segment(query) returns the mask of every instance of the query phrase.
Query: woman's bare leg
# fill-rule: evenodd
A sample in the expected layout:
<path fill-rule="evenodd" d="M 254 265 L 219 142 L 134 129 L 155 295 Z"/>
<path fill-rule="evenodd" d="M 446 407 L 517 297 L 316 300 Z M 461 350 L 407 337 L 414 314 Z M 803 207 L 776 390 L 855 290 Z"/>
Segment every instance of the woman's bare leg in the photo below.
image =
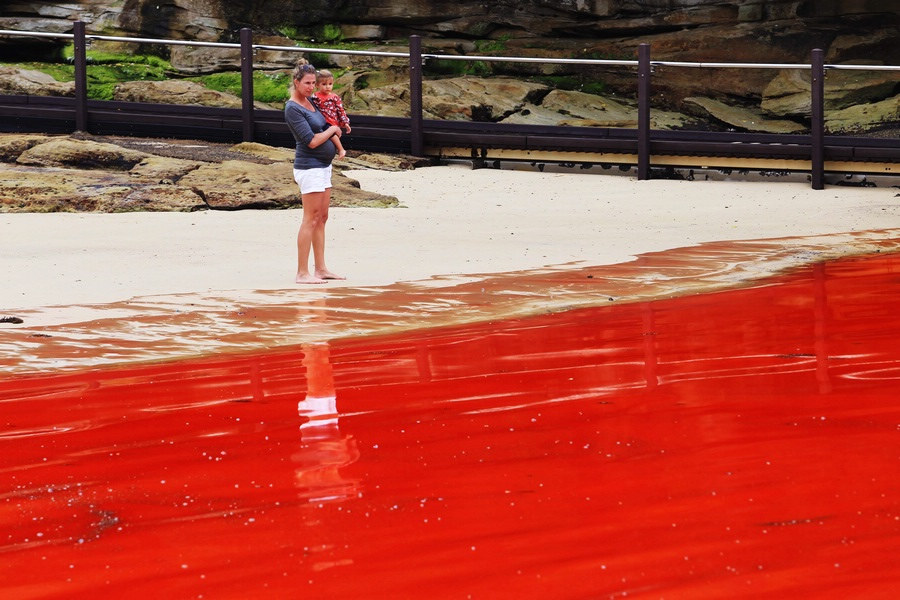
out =
<path fill-rule="evenodd" d="M 328 217 L 328 211 L 330 203 L 331 187 L 322 192 L 324 196 L 321 218 L 317 220 L 312 235 L 312 245 L 315 266 L 314 277 L 324 280 L 332 279 L 339 280 L 345 279 L 345 277 L 332 273 L 326 266 L 325 257 L 325 227 Z"/>
<path fill-rule="evenodd" d="M 297 238 L 298 261 L 296 279 L 296 283 L 325 283 L 325 278 L 311 274 L 309 270 L 309 255 L 312 248 L 317 265 L 320 253 L 324 261 L 324 222 L 327 218 L 327 211 L 330 194 L 326 191 L 302 194 L 303 216 Z"/>

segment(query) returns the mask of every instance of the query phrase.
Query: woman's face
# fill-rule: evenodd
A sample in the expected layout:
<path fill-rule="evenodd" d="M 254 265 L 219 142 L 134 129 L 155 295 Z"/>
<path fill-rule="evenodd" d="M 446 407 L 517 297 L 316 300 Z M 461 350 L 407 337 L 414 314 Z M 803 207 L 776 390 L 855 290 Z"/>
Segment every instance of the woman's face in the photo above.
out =
<path fill-rule="evenodd" d="M 297 89 L 298 93 L 305 97 L 311 96 L 316 91 L 316 77 L 315 73 L 308 73 L 303 75 L 301 79 L 294 81 L 295 89 Z"/>

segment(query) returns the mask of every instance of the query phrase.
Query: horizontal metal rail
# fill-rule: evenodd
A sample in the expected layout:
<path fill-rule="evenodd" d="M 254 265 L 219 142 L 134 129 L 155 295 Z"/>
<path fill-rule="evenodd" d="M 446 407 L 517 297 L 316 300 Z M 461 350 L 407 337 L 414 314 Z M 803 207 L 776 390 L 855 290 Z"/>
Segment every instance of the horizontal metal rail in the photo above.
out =
<path fill-rule="evenodd" d="M 811 63 L 746 63 L 663 61 L 651 60 L 649 44 L 641 44 L 637 60 L 583 59 L 434 54 L 421 52 L 421 38 L 412 35 L 408 52 L 393 52 L 253 44 L 250 29 L 241 30 L 240 43 L 175 40 L 86 34 L 84 22 L 74 22 L 74 33 L 59 33 L 0 30 L 0 36 L 11 36 L 73 39 L 75 50 L 76 98 L 0 96 L 0 130 L 59 132 L 81 130 L 97 134 L 208 139 L 212 141 L 260 141 L 290 147 L 294 143 L 284 126 L 283 112 L 254 109 L 252 83 L 253 57 L 256 50 L 401 58 L 410 61 L 410 117 L 406 119 L 354 115 L 353 135 L 347 140 L 354 148 L 425 155 L 425 149 L 438 155 L 446 150 L 469 152 L 474 159 L 486 159 L 492 156 L 544 156 L 563 155 L 602 163 L 637 164 L 639 180 L 651 178 L 651 165 L 720 164 L 719 158 L 790 161 L 790 170 L 809 170 L 813 187 L 822 190 L 826 164 L 859 165 L 861 170 L 875 168 L 895 175 L 900 158 L 900 140 L 824 136 L 823 81 L 827 69 L 900 71 L 900 65 L 824 65 L 822 50 L 813 50 Z M 428 60 L 540 63 L 638 68 L 638 128 L 632 129 L 513 125 L 501 123 L 464 123 L 423 119 L 421 66 Z M 809 135 L 788 135 L 653 131 L 650 127 L 650 79 L 655 67 L 691 68 L 790 69 L 812 71 L 811 105 L 813 118 Z M 231 109 L 86 100 L 86 46 L 90 40 L 235 49 L 240 53 L 242 80 L 242 109 Z"/>
<path fill-rule="evenodd" d="M 441 60 L 479 62 L 509 62 L 543 64 L 564 64 L 598 66 L 621 66 L 638 67 L 640 61 L 620 59 L 591 59 L 551 58 L 512 56 L 468 55 L 421 53 L 421 58 L 428 60 Z M 802 63 L 747 63 L 725 62 L 696 62 L 652 60 L 650 64 L 656 66 L 691 68 L 781 69 L 792 70 L 808 70 L 812 68 L 812 64 Z M 342 55 L 378 56 L 409 59 L 411 55 L 407 52 L 393 52 L 314 47 L 251 44 L 254 50 L 259 50 Z M 166 39 L 85 34 L 85 39 L 146 44 L 228 48 L 240 50 L 242 45 L 237 43 Z M 900 65 L 826 64 L 824 69 L 843 70 L 900 71 Z M 75 33 L 53 33 L 13 30 L 0 30 L 0 36 L 40 37 L 74 39 Z"/>

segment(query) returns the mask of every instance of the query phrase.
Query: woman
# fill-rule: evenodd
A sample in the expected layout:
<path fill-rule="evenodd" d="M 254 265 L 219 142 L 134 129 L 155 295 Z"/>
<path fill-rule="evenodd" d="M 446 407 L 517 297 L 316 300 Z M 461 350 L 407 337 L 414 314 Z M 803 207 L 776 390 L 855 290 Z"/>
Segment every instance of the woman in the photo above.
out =
<path fill-rule="evenodd" d="M 297 239 L 298 263 L 296 278 L 297 283 L 321 284 L 330 279 L 345 279 L 327 269 L 324 256 L 325 242 L 325 225 L 327 221 L 331 192 L 332 161 L 337 150 L 332 138 L 340 138 L 342 131 L 338 126 L 329 125 L 323 115 L 310 100 L 316 89 L 316 70 L 311 64 L 298 64 L 293 73 L 291 95 L 285 106 L 285 119 L 296 141 L 294 165 L 294 178 L 300 188 L 303 211 L 303 216 Z M 308 263 L 311 248 L 313 253 L 314 270 L 310 272 Z"/>

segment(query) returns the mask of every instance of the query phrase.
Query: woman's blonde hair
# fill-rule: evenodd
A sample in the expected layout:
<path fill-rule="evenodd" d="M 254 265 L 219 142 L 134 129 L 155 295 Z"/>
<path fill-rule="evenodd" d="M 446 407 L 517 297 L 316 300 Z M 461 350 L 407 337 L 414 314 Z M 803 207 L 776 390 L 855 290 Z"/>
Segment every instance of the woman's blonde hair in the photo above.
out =
<path fill-rule="evenodd" d="M 304 75 L 311 74 L 315 74 L 317 73 L 316 69 L 313 65 L 308 63 L 305 59 L 300 59 L 294 69 L 292 74 L 293 80 L 298 81 L 302 79 Z"/>

